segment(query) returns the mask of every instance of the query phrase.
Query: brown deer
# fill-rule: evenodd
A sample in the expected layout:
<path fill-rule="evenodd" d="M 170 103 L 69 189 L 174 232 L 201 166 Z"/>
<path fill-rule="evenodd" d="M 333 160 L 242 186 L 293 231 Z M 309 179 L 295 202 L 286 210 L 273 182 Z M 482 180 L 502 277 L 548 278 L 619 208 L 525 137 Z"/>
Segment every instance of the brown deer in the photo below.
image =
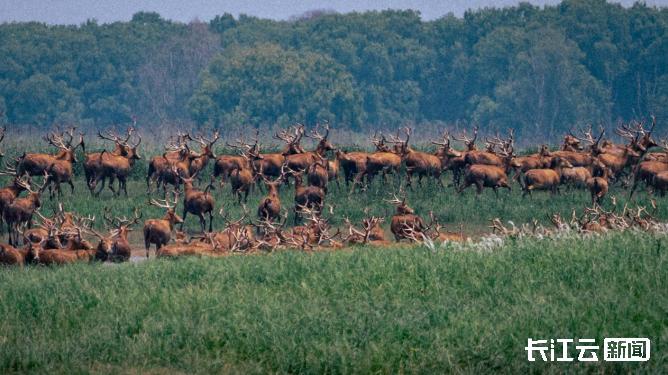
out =
<path fill-rule="evenodd" d="M 307 170 L 309 166 L 313 163 L 314 157 L 323 158 L 325 157 L 328 151 L 334 150 L 334 147 L 328 140 L 330 130 L 328 125 L 324 125 L 325 135 L 319 133 L 319 125 L 315 126 L 317 127 L 307 136 L 318 141 L 315 151 L 311 152 L 305 152 L 294 154 L 289 154 L 285 155 L 285 161 L 288 167 L 293 170 L 302 173 Z"/>
<path fill-rule="evenodd" d="M 221 177 L 221 187 L 226 180 L 227 180 L 234 169 L 247 169 L 251 167 L 247 159 L 241 154 L 259 154 L 259 146 L 258 141 L 259 131 L 256 131 L 253 145 L 244 141 L 243 137 L 236 139 L 234 143 L 226 143 L 227 146 L 239 152 L 239 155 L 221 155 L 217 157 L 214 165 L 213 176 L 216 178 Z M 256 166 L 259 171 L 262 166 L 261 163 L 257 163 Z M 281 160 L 285 159 L 281 154 Z"/>
<path fill-rule="evenodd" d="M 127 179 L 135 162 L 141 158 L 137 150 L 142 141 L 141 136 L 137 135 L 138 140 L 134 145 L 128 146 L 127 151 L 124 155 L 113 155 L 105 150 L 101 152 L 99 159 L 99 173 L 92 184 L 93 190 L 98 183 L 102 182 L 99 189 L 94 195 L 98 196 L 104 188 L 105 179 L 109 178 L 108 187 L 115 195 L 120 195 L 121 188 L 124 192 L 126 197 L 128 196 L 127 189 Z M 119 180 L 119 186 L 117 192 L 113 187 L 114 178 Z"/>
<path fill-rule="evenodd" d="M 172 233 L 176 224 L 183 223 L 183 219 L 176 214 L 175 210 L 178 200 L 178 194 L 175 193 L 173 201 L 151 199 L 149 204 L 166 210 L 165 216 L 161 219 L 150 219 L 145 221 L 143 230 L 146 252 L 146 256 L 148 259 L 151 244 L 156 244 L 156 252 L 170 241 Z"/>
<path fill-rule="evenodd" d="M 201 135 L 196 137 L 194 140 L 200 144 L 200 152 L 198 156 L 191 161 L 189 168 L 189 175 L 195 175 L 204 170 L 208 164 L 211 159 L 216 159 L 216 156 L 213 150 L 214 145 L 220 137 L 219 132 L 216 131 L 211 139 L 205 138 Z"/>
<path fill-rule="evenodd" d="M 60 150 L 56 155 L 35 153 L 25 153 L 18 158 L 17 173 L 20 176 L 26 174 L 30 176 L 36 176 L 43 175 L 54 162 L 58 160 L 74 163 L 77 161 L 75 153 L 76 148 L 80 146 L 85 152 L 85 147 L 82 133 L 80 136 L 80 140 L 78 144 L 73 146 L 72 144 L 75 128 L 71 128 L 69 131 L 58 134 L 54 132 L 45 137 L 48 143 L 58 148 Z M 67 141 L 64 137 L 68 137 Z"/>
<path fill-rule="evenodd" d="M 426 176 L 431 176 L 435 178 L 439 185 L 443 186 L 440 176 L 443 169 L 442 161 L 437 156 L 423 152 L 413 150 L 408 145 L 412 129 L 407 126 L 404 130 L 406 136 L 406 140 L 400 140 L 398 136 L 392 138 L 397 154 L 401 156 L 402 160 L 406 167 L 407 186 L 412 186 L 412 174 L 418 174 L 418 185 L 422 186 L 422 178 Z"/>
<path fill-rule="evenodd" d="M 282 184 L 284 173 L 275 180 L 270 180 L 263 176 L 262 175 L 267 191 L 267 195 L 260 202 L 257 212 L 258 220 L 272 222 L 280 217 L 282 207 L 279 193 L 279 189 Z"/>
<path fill-rule="evenodd" d="M 7 167 L 6 171 L 0 172 L 0 175 L 7 175 L 14 176 L 12 179 L 10 184 L 0 189 L 0 234 L 4 229 L 3 214 L 6 207 L 18 197 L 20 193 L 24 191 L 26 186 L 29 184 L 29 180 L 26 178 L 15 176 L 15 169 L 8 169 Z"/>
<path fill-rule="evenodd" d="M 398 176 L 402 163 L 402 159 L 400 155 L 394 153 L 390 147 L 386 144 L 387 140 L 384 135 L 380 132 L 380 139 L 375 133 L 371 140 L 376 148 L 376 152 L 366 155 L 366 167 L 363 173 L 367 178 L 367 184 L 370 184 L 378 173 L 382 173 L 383 181 L 387 182 L 387 174 L 394 174 Z"/>
<path fill-rule="evenodd" d="M 550 190 L 552 194 L 557 194 L 559 191 L 559 186 L 561 182 L 562 168 L 571 168 L 574 166 L 567 160 L 559 157 L 555 157 L 551 160 L 550 169 L 533 169 L 526 172 L 524 176 L 523 195 L 531 194 L 532 190 L 541 189 L 546 190 Z"/>
<path fill-rule="evenodd" d="M 31 260 L 34 263 L 44 265 L 62 265 L 80 262 L 105 261 L 105 254 L 98 253 L 98 249 L 88 250 L 74 250 L 52 249 L 44 248 L 45 241 L 40 243 L 31 243 L 28 247 L 29 249 L 27 258 Z"/>
<path fill-rule="evenodd" d="M 344 174 L 344 178 L 347 188 L 352 181 L 353 183 L 351 193 L 357 185 L 361 185 L 362 179 L 366 170 L 367 157 L 371 154 L 364 152 L 346 152 L 339 150 L 335 150 L 335 156 Z"/>
<path fill-rule="evenodd" d="M 326 195 L 327 193 L 327 185 L 329 181 L 328 162 L 327 160 L 321 157 L 312 156 L 313 161 L 306 171 L 307 175 L 307 180 L 309 185 L 318 187 L 322 189 Z"/>
<path fill-rule="evenodd" d="M 166 184 L 174 185 L 177 190 L 180 184 L 179 176 L 172 174 L 173 166 L 176 165 L 181 175 L 190 175 L 190 168 L 191 162 L 200 156 L 190 150 L 187 141 L 192 139 L 188 133 L 184 133 L 178 132 L 177 136 L 170 141 L 165 147 L 166 152 L 161 155 L 153 157 L 149 163 L 146 181 L 147 189 L 147 193 L 151 194 L 151 182 L 156 181 L 156 190 L 159 190 L 161 185 L 166 194 Z"/>
<path fill-rule="evenodd" d="M 41 207 L 40 197 L 49 175 L 45 173 L 44 182 L 37 190 L 33 190 L 29 184 L 23 181 L 17 182 L 23 185 L 23 189 L 27 190 L 29 193 L 26 197 L 14 199 L 3 211 L 3 218 L 6 224 L 9 235 L 9 244 L 13 246 L 18 245 L 21 226 L 26 225 L 30 228 L 32 227 L 32 218 L 35 211 Z"/>
<path fill-rule="evenodd" d="M 592 200 L 592 204 L 600 203 L 607 193 L 609 188 L 609 184 L 608 181 L 610 170 L 603 162 L 596 160 L 592 166 L 592 177 L 588 178 L 585 183 L 590 191 Z"/>
<path fill-rule="evenodd" d="M 129 148 L 128 142 L 134 130 L 134 126 L 127 129 L 126 139 L 123 139 L 118 135 L 111 131 L 106 131 L 106 135 L 99 131 L 98 132 L 98 136 L 100 139 L 113 141 L 115 145 L 113 150 L 108 153 L 118 156 L 125 155 L 130 151 Z M 85 159 L 83 165 L 84 173 L 87 184 L 92 193 L 91 186 L 100 172 L 101 165 L 100 160 L 101 151 L 85 154 Z"/>
<path fill-rule="evenodd" d="M 25 258 L 26 254 L 10 245 L 4 244 L 0 244 L 0 265 L 11 266 L 23 266 L 26 260 Z"/>
<path fill-rule="evenodd" d="M 325 193 L 322 188 L 315 186 L 303 186 L 301 174 L 297 173 L 286 166 L 287 172 L 293 175 L 295 180 L 295 193 L 294 197 L 295 205 L 295 211 L 294 222 L 295 224 L 301 219 L 303 210 L 300 208 L 304 207 L 317 212 L 321 211 L 323 207 L 325 198 Z"/>
<path fill-rule="evenodd" d="M 419 216 L 415 214 L 414 210 L 406 204 L 406 197 L 404 196 L 402 200 L 399 200 L 396 195 L 393 195 L 393 199 L 385 201 L 396 206 L 396 211 L 391 220 L 390 228 L 395 238 L 396 242 L 399 242 L 403 239 L 409 239 L 414 238 L 416 234 L 423 233 L 426 228 L 424 221 Z"/>
<path fill-rule="evenodd" d="M 137 224 L 141 218 L 141 214 L 136 207 L 134 213 L 134 217 L 131 219 L 114 217 L 113 219 L 105 212 L 104 218 L 110 228 L 114 228 L 109 231 L 109 235 L 105 236 L 96 231 L 91 228 L 89 231 L 99 238 L 97 250 L 101 258 L 103 254 L 105 259 L 114 262 L 124 262 L 129 260 L 131 256 L 131 246 L 127 238 L 130 231 L 133 231 L 132 226 Z"/>
<path fill-rule="evenodd" d="M 214 186 L 210 183 L 204 191 L 201 191 L 194 187 L 193 183 L 195 176 L 188 178 L 180 177 L 184 185 L 184 198 L 183 221 L 180 230 L 182 230 L 188 213 L 198 215 L 201 227 L 201 232 L 205 232 L 206 221 L 203 215 L 209 213 L 209 232 L 212 231 L 213 212 L 215 203 L 213 196 L 209 193 L 209 189 Z"/>
<path fill-rule="evenodd" d="M 368 244 L 373 245 L 384 245 L 389 244 L 385 238 L 385 234 L 381 226 L 384 221 L 384 218 L 372 216 L 363 219 L 362 222 L 361 229 L 357 229 L 350 221 L 347 217 L 343 220 L 348 229 L 348 235 L 343 239 L 343 243 L 350 245 L 364 245 Z"/>
<path fill-rule="evenodd" d="M 509 184 L 507 175 L 504 169 L 498 166 L 479 164 L 475 164 L 468 166 L 464 173 L 464 182 L 457 191 L 461 194 L 465 189 L 474 184 L 476 185 L 476 191 L 478 195 L 482 193 L 484 187 L 491 187 L 494 191 L 496 196 L 498 197 L 498 188 L 501 187 L 507 188 L 510 192 L 512 190 Z"/>

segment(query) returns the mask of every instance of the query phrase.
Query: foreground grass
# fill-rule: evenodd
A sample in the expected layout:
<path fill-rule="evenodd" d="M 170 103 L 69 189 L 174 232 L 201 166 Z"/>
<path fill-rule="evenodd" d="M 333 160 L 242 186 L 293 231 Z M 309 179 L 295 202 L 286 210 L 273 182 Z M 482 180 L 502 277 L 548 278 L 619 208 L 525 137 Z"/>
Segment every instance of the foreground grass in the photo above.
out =
<path fill-rule="evenodd" d="M 628 233 L 592 239 L 547 240 L 510 242 L 492 253 L 444 250 L 433 252 L 423 249 L 367 249 L 311 254 L 284 252 L 275 255 L 151 262 L 114 266 L 85 264 L 55 268 L 0 269 L 0 372 L 130 372 L 134 371 L 280 373 L 361 373 L 524 372 L 528 370 L 643 371 L 659 373 L 668 371 L 668 265 L 667 238 Z M 526 362 L 526 338 L 596 338 L 601 346 L 603 337 L 649 337 L 652 341 L 652 358 L 648 363 L 544 364 Z"/>

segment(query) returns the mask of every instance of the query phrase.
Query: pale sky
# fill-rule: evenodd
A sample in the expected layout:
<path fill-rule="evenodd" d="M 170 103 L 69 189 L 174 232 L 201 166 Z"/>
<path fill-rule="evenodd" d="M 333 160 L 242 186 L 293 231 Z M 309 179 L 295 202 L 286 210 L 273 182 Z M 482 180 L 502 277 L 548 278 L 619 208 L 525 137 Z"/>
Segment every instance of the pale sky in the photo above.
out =
<path fill-rule="evenodd" d="M 0 0 L 0 22 L 23 21 L 38 21 L 53 24 L 79 24 L 93 18 L 102 23 L 129 20 L 133 14 L 139 11 L 154 11 L 159 13 L 165 18 L 184 22 L 188 22 L 196 18 L 205 22 L 216 16 L 226 12 L 237 16 L 242 13 L 263 18 L 284 19 L 315 9 L 328 9 L 343 13 L 353 11 L 396 9 L 414 9 L 420 11 L 424 19 L 431 20 L 451 12 L 460 17 L 466 9 L 494 6 L 500 7 L 518 4 L 518 0 L 335 0 L 266 0 L 262 1 L 242 0 L 105 0 Z M 559 0 L 530 0 L 534 5 L 559 4 Z M 668 6 L 668 0 L 645 0 L 648 5 Z M 634 0 L 616 0 L 626 6 L 633 4 Z"/>

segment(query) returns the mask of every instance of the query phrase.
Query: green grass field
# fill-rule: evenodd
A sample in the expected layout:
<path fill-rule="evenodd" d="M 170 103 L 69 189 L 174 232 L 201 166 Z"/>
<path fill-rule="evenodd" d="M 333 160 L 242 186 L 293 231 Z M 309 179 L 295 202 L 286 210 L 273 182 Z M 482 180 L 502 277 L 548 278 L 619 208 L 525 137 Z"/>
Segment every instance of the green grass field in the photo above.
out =
<path fill-rule="evenodd" d="M 440 247 L 437 252 L 405 244 L 383 249 L 358 248 L 309 254 L 289 250 L 266 256 L 240 256 L 217 259 L 160 260 L 122 265 L 84 264 L 55 268 L 0 269 L 0 373 L 137 373 L 141 372 L 336 373 L 533 372 L 547 370 L 554 372 L 667 372 L 668 308 L 667 239 L 662 235 L 628 232 L 590 238 L 507 240 L 503 247 L 492 252 L 480 252 L 473 245 Z M 563 189 L 559 196 L 540 191 L 523 199 L 519 185 L 513 184 L 513 192 L 500 191 L 498 200 L 490 189 L 478 197 L 473 186 L 462 195 L 427 180 L 422 188 L 407 191 L 408 203 L 425 218 L 431 209 L 448 231 L 463 230 L 474 238 L 489 232 L 489 221 L 496 217 L 519 224 L 536 219 L 545 224 L 554 212 L 568 218 L 574 209 L 579 214 L 590 202 L 588 191 Z M 524 349 L 528 338 L 596 338 L 601 346 L 603 337 L 649 337 L 652 341 L 652 360 L 642 364 L 529 364 Z M 116 216 L 130 215 L 137 206 L 145 219 L 163 216 L 163 210 L 149 206 L 144 179 L 146 164 L 141 161 L 128 184 L 129 196 L 114 197 L 108 189 L 97 198 L 91 197 L 79 172 L 74 196 L 64 185 L 64 209 L 98 217 L 96 226 L 101 229 L 103 208 L 110 207 Z M 378 178 L 367 192 L 350 195 L 348 188 L 331 185 L 326 203 L 334 205 L 333 226 L 340 226 L 345 216 L 358 223 L 366 214 L 390 218 L 395 208 L 384 200 L 399 189 L 395 179 L 386 184 Z M 227 185 L 214 191 L 217 209 L 221 207 L 235 220 L 243 213 Z M 650 206 L 650 197 L 643 190 L 628 203 L 625 190 L 614 186 L 608 196 L 616 196 L 618 211 L 626 203 Z M 263 192 L 255 188 L 247 204 L 252 219 Z M 668 218 L 665 198 L 657 198 L 658 208 L 652 214 L 663 221 Z M 292 186 L 280 190 L 284 207 L 293 208 Z M 50 215 L 58 203 L 44 196 L 42 213 Z M 191 233 L 200 230 L 196 217 L 186 219 Z M 139 227 L 130 239 L 139 248 L 143 247 Z M 224 228 L 223 216 L 215 214 L 214 231 Z M 605 209 L 613 209 L 610 199 L 605 200 Z M 448 173 L 442 180 L 449 185 L 452 176 Z"/>
<path fill-rule="evenodd" d="M 362 249 L 310 254 L 289 251 L 267 256 L 241 256 L 218 259 L 163 260 L 123 265 L 82 264 L 57 268 L 1 269 L 0 275 L 0 373 L 161 373 L 172 372 L 195 373 L 227 372 L 240 373 L 479 373 L 562 372 L 665 373 L 668 369 L 668 266 L 667 237 L 628 232 L 587 239 L 533 240 L 510 241 L 494 252 L 444 249 L 434 252 L 422 248 Z M 601 346 L 603 337 L 649 337 L 652 341 L 651 361 L 644 363 L 528 363 L 524 349 L 528 338 L 595 338 Z"/>

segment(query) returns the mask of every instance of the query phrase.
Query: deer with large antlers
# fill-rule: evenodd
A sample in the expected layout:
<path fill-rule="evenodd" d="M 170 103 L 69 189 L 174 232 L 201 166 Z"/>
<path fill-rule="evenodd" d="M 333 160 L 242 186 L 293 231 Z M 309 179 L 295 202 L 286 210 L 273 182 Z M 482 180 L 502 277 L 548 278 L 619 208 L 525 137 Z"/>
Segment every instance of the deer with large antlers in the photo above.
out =
<path fill-rule="evenodd" d="M 307 176 L 307 180 L 309 185 L 318 187 L 322 189 L 326 195 L 327 193 L 327 185 L 329 181 L 328 161 L 325 158 L 313 156 L 313 161 L 306 171 Z"/>
<path fill-rule="evenodd" d="M 256 131 L 253 145 L 244 141 L 243 137 L 236 139 L 234 143 L 226 143 L 227 146 L 237 151 L 240 155 L 221 155 L 217 157 L 214 165 L 213 176 L 217 178 L 221 176 L 221 186 L 227 180 L 234 169 L 250 169 L 249 159 L 243 155 L 259 155 L 259 146 L 258 139 L 259 131 Z M 255 165 L 259 171 L 263 166 L 259 163 Z M 281 165 L 285 157 L 280 155 Z"/>
<path fill-rule="evenodd" d="M 151 194 L 151 182 L 156 181 L 156 191 L 162 186 L 165 194 L 167 193 L 167 185 L 173 185 L 177 191 L 180 185 L 180 180 L 179 176 L 190 176 L 190 170 L 192 161 L 202 156 L 190 150 L 187 141 L 192 139 L 188 133 L 183 133 L 179 132 L 176 137 L 165 146 L 166 152 L 159 156 L 154 156 L 149 163 L 146 181 L 147 189 L 147 193 Z M 178 174 L 173 172 L 175 166 L 178 170 Z"/>
<path fill-rule="evenodd" d="M 156 252 L 160 250 L 160 248 L 168 243 L 171 239 L 171 235 L 174 230 L 176 224 L 183 223 L 183 219 L 177 215 L 175 209 L 178 202 L 178 194 L 175 193 L 173 201 L 151 199 L 149 204 L 158 207 L 163 208 L 167 211 L 162 219 L 150 219 L 145 221 L 143 230 L 147 259 L 149 255 L 151 243 L 156 245 Z"/>
<path fill-rule="evenodd" d="M 141 158 L 138 152 L 138 148 L 142 141 L 141 136 L 137 135 L 138 139 L 134 145 L 128 145 L 126 155 L 115 155 L 106 151 L 102 151 L 99 158 L 99 173 L 94 181 L 91 185 L 93 190 L 101 182 L 100 189 L 94 194 L 99 195 L 104 188 L 105 179 L 109 178 L 108 185 L 109 189 L 116 195 L 120 195 L 121 188 L 124 192 L 126 197 L 128 196 L 127 189 L 127 179 L 135 162 Z M 119 184 L 117 192 L 113 187 L 114 179 L 118 179 Z"/>
<path fill-rule="evenodd" d="M 588 152 L 570 151 L 556 151 L 550 152 L 545 156 L 554 157 L 559 157 L 560 159 L 568 161 L 573 167 L 587 167 L 591 165 L 595 158 L 602 153 L 602 150 L 600 144 L 605 132 L 602 128 L 598 137 L 594 137 L 591 125 L 587 131 L 581 130 L 583 137 L 576 137 L 580 140 L 588 144 Z"/>
<path fill-rule="evenodd" d="M 272 222 L 279 219 L 282 207 L 279 193 L 279 189 L 283 181 L 285 173 L 286 173 L 284 168 L 282 174 L 276 180 L 270 180 L 263 176 L 262 177 L 263 180 L 267 189 L 267 195 L 261 200 L 257 210 L 257 217 L 262 221 Z"/>
<path fill-rule="evenodd" d="M 443 164 L 441 159 L 435 155 L 429 154 L 424 152 L 416 151 L 408 146 L 412 129 L 408 127 L 403 129 L 406 136 L 405 140 L 400 140 L 398 136 L 392 138 L 392 142 L 395 143 L 395 152 L 401 156 L 402 160 L 406 167 L 406 172 L 407 186 L 412 186 L 412 174 L 418 174 L 418 184 L 422 186 L 422 178 L 426 176 L 431 176 L 435 178 L 439 185 L 443 186 L 440 177 L 443 170 Z"/>
<path fill-rule="evenodd" d="M 392 199 L 385 201 L 396 206 L 396 211 L 391 220 L 390 228 L 397 243 L 403 239 L 412 239 L 418 234 L 423 233 L 426 228 L 424 221 L 420 216 L 416 215 L 414 210 L 407 205 L 405 195 L 400 201 L 395 194 Z"/>
<path fill-rule="evenodd" d="M 191 161 L 189 169 L 189 175 L 193 176 L 204 170 L 207 166 L 211 158 L 212 159 L 216 159 L 216 156 L 213 150 L 215 144 L 220 137 L 219 132 L 215 131 L 211 139 L 206 138 L 202 136 L 197 136 L 194 140 L 200 144 L 200 151 L 198 156 Z"/>
<path fill-rule="evenodd" d="M 355 227 L 347 217 L 343 220 L 348 229 L 348 234 L 344 237 L 343 242 L 348 245 L 364 245 L 368 244 L 373 245 L 386 245 L 387 243 L 384 232 L 381 226 L 385 219 L 384 218 L 372 216 L 363 219 L 361 224 L 362 224 L 360 229 Z"/>
<path fill-rule="evenodd" d="M 295 210 L 294 223 L 296 224 L 302 217 L 303 210 L 301 209 L 304 207 L 320 213 L 324 205 L 325 193 L 322 188 L 315 186 L 303 186 L 303 183 L 301 174 L 297 173 L 286 166 L 285 169 L 294 176 L 295 182 L 295 193 L 294 197 L 295 205 Z"/>
<path fill-rule="evenodd" d="M 325 158 L 327 152 L 335 149 L 333 145 L 329 142 L 328 138 L 330 130 L 328 125 L 324 125 L 325 133 L 320 135 L 318 124 L 315 129 L 309 133 L 308 137 L 318 141 L 315 151 L 309 152 L 303 152 L 295 154 L 289 154 L 285 155 L 285 161 L 288 167 L 293 170 L 301 173 L 307 170 L 309 166 L 313 163 L 314 158 Z"/>
<path fill-rule="evenodd" d="M 193 186 L 195 176 L 189 178 L 181 177 L 181 179 L 184 185 L 184 198 L 183 221 L 180 228 L 182 232 L 188 212 L 199 217 L 201 232 L 204 232 L 206 227 L 206 220 L 203 216 L 208 213 L 209 217 L 209 233 L 212 229 L 213 213 L 215 201 L 211 193 L 209 193 L 209 189 L 213 187 L 212 183 L 208 185 L 205 191 L 201 191 Z"/>
<path fill-rule="evenodd" d="M 20 230 L 21 226 L 26 225 L 32 228 L 32 218 L 35 211 L 41 207 L 40 195 L 46 185 L 42 184 L 37 190 L 33 190 L 28 182 L 22 180 L 17 183 L 24 185 L 21 187 L 29 192 L 28 196 L 14 199 L 3 211 L 3 218 L 6 224 L 9 235 L 9 243 L 14 246 L 18 245 Z M 45 171 L 44 184 L 49 176 Z"/>
<path fill-rule="evenodd" d="M 47 135 L 45 138 L 49 144 L 59 149 L 59 152 L 54 155 L 38 153 L 25 153 L 18 158 L 17 175 L 41 176 L 44 172 L 48 172 L 49 167 L 57 161 L 65 161 L 71 163 L 76 163 L 77 159 L 75 153 L 76 148 L 80 146 L 85 152 L 85 147 L 83 134 L 80 134 L 80 139 L 78 145 L 73 145 L 75 127 L 65 132 L 58 134 L 54 132 Z"/>
<path fill-rule="evenodd" d="M 131 256 L 131 247 L 128 239 L 128 235 L 134 225 L 138 224 L 142 214 L 135 208 L 132 219 L 114 217 L 113 219 L 106 208 L 104 217 L 109 233 L 106 237 L 92 228 L 88 230 L 99 239 L 97 250 L 100 255 L 104 254 L 106 260 L 114 262 L 124 262 L 129 260 Z"/>
<path fill-rule="evenodd" d="M 367 184 L 371 183 L 376 175 L 382 173 L 383 181 L 387 182 L 387 174 L 393 174 L 398 176 L 402 161 L 401 156 L 393 152 L 391 148 L 387 144 L 387 140 L 381 132 L 378 138 L 375 133 L 372 138 L 372 142 L 376 148 L 376 152 L 366 155 L 366 167 L 362 174 L 367 177 Z"/>
<path fill-rule="evenodd" d="M 108 153 L 118 156 L 126 155 L 131 151 L 128 142 L 134 131 L 134 127 L 128 127 L 125 139 L 114 132 L 109 130 L 104 133 L 98 130 L 98 136 L 100 139 L 107 140 L 114 142 L 114 149 Z M 97 175 L 101 173 L 101 165 L 100 160 L 101 152 L 93 152 L 85 155 L 85 159 L 83 165 L 84 173 L 87 184 L 92 193 L 91 186 L 95 180 Z"/>
<path fill-rule="evenodd" d="M 10 176 L 14 176 L 12 179 L 10 184 L 0 189 L 0 234 L 4 229 L 4 223 L 2 218 L 5 208 L 18 197 L 21 192 L 25 191 L 26 187 L 29 182 L 27 178 L 20 177 L 16 176 L 15 169 L 8 169 L 7 167 L 5 171 L 0 172 L 0 175 Z"/>

